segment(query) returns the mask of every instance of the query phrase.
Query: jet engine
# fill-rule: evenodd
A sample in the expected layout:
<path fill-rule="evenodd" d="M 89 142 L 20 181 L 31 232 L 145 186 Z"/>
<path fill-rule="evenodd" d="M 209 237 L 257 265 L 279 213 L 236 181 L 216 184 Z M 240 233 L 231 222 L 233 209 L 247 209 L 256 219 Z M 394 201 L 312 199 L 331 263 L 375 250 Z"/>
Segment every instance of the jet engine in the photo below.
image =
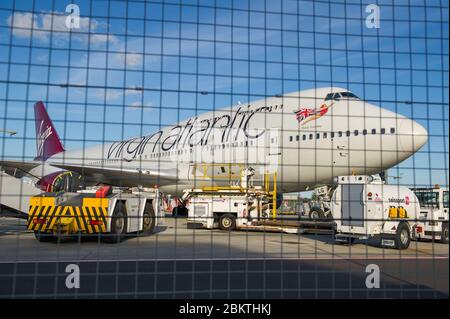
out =
<path fill-rule="evenodd" d="M 43 191 L 48 192 L 58 192 L 62 191 L 69 192 L 75 192 L 81 188 L 83 184 L 82 176 L 76 173 L 68 171 L 59 171 L 47 175 L 40 179 L 37 184 Z"/>

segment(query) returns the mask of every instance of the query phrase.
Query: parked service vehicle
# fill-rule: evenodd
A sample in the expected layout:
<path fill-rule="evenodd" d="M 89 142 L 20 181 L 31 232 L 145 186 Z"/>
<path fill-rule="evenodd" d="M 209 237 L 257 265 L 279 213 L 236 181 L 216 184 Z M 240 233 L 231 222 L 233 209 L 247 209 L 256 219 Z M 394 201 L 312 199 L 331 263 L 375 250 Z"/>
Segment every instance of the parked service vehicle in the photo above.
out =
<path fill-rule="evenodd" d="M 80 234 L 101 234 L 101 238 L 104 242 L 115 243 L 122 241 L 126 234 L 133 232 L 152 233 L 157 225 L 161 224 L 163 219 L 162 208 L 162 195 L 158 189 L 146 188 L 121 189 L 109 186 L 101 186 L 75 192 L 44 193 L 30 198 L 30 203 L 28 217 L 28 229 L 33 231 L 38 241 L 51 241 L 58 238 Z"/>
<path fill-rule="evenodd" d="M 262 192 L 251 192 L 247 193 L 239 190 L 234 190 L 210 191 L 202 189 L 187 190 L 189 201 L 187 206 L 189 213 L 187 222 L 189 228 L 205 228 L 209 229 L 218 228 L 226 230 L 242 229 L 240 228 L 251 226 L 253 220 L 268 219 L 270 214 L 269 201 L 266 195 Z"/>
<path fill-rule="evenodd" d="M 409 247 L 411 239 L 421 239 L 431 235 L 429 226 L 432 222 L 434 239 L 438 236 L 437 228 L 444 230 L 447 226 L 447 243 L 448 241 L 448 211 L 440 210 L 439 214 L 422 207 L 419 199 L 413 191 L 403 186 L 383 184 L 384 182 L 372 176 L 354 175 L 356 176 L 341 176 L 337 177 L 338 186 L 332 195 L 331 208 L 336 225 L 335 234 L 335 240 L 351 243 L 356 239 L 366 239 L 372 237 L 379 237 L 383 246 L 405 249 Z M 437 215 L 443 218 L 436 220 Z M 429 213 L 422 215 L 421 211 Z M 444 235 L 442 242 L 446 241 Z M 443 197 L 445 192 L 441 191 Z"/>
<path fill-rule="evenodd" d="M 419 201 L 420 205 L 420 211 L 419 220 L 415 228 L 414 237 L 418 239 L 424 239 L 439 240 L 440 242 L 449 244 L 449 193 L 448 188 L 442 188 L 437 185 L 433 188 L 418 188 L 412 189 Z"/>

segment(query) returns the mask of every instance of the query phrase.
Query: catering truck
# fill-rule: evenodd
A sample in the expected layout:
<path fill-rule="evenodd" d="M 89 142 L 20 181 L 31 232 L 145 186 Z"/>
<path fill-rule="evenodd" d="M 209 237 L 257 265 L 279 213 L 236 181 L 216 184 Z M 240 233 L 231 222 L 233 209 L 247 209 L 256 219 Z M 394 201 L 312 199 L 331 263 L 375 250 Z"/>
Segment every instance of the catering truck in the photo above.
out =
<path fill-rule="evenodd" d="M 331 198 L 331 208 L 335 224 L 335 240 L 351 244 L 355 239 L 367 239 L 371 237 L 377 237 L 381 239 L 382 246 L 400 249 L 408 249 L 411 240 L 427 239 L 438 240 L 444 243 L 448 243 L 448 190 L 440 188 L 430 189 L 412 190 L 404 186 L 386 184 L 380 179 L 370 176 L 354 175 L 356 176 L 337 176 L 337 187 Z"/>

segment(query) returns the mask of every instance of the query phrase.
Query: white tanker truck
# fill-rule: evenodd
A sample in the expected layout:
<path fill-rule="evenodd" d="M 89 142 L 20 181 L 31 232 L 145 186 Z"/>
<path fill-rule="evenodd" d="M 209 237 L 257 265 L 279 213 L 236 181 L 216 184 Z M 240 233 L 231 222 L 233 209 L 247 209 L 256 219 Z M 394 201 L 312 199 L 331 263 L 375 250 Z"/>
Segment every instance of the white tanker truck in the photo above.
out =
<path fill-rule="evenodd" d="M 382 245 L 399 249 L 408 249 L 411 239 L 426 239 L 437 240 L 443 243 L 448 243 L 448 212 L 449 208 L 448 189 L 438 187 L 427 189 L 410 189 L 406 187 L 397 185 L 388 185 L 372 176 L 341 176 L 337 177 L 337 187 L 331 198 L 331 210 L 336 224 L 335 231 L 335 240 L 351 243 L 356 239 L 366 239 L 372 237 L 380 237 Z"/>

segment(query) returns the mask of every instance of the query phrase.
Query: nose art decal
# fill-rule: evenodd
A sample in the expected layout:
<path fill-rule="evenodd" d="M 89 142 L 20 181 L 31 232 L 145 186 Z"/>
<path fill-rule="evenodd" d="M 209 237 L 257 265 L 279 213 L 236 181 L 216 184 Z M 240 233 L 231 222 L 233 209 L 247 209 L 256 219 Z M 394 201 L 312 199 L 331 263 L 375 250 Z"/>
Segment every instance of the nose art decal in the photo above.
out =
<path fill-rule="evenodd" d="M 311 108 L 300 108 L 298 111 L 294 112 L 296 114 L 296 118 L 301 125 L 303 125 L 311 121 L 316 120 L 325 115 L 334 103 L 333 101 L 330 105 L 322 104 L 319 108 L 315 109 Z"/>

